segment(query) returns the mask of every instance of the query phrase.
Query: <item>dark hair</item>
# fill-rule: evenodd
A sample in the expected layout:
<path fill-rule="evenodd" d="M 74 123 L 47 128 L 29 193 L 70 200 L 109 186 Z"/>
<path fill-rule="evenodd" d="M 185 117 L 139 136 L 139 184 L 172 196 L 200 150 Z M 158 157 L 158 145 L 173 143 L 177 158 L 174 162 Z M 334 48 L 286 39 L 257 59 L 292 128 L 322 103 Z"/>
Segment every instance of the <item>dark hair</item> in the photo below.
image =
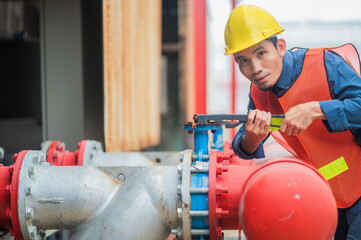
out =
<path fill-rule="evenodd" d="M 277 47 L 278 37 L 275 35 L 272 36 L 266 39 L 267 40 L 271 42 L 272 42 L 272 43 L 277 50 Z"/>

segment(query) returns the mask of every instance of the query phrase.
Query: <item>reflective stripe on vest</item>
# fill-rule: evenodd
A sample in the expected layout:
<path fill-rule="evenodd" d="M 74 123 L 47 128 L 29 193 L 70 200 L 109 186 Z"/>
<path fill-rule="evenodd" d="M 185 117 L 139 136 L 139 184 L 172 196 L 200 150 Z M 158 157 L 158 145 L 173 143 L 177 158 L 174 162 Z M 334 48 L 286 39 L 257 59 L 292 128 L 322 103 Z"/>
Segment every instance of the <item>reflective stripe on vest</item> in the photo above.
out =
<path fill-rule="evenodd" d="M 355 141 L 352 133 L 348 131 L 337 133 L 329 133 L 321 120 L 315 120 L 302 134 L 291 137 L 277 131 L 271 133 L 276 140 L 289 151 L 301 159 L 309 163 L 319 170 L 328 180 L 336 199 L 338 208 L 346 208 L 351 206 L 361 195 L 361 148 Z M 347 62 L 351 64 L 357 73 L 360 74 L 360 61 L 356 50 L 352 45 L 348 44 L 337 48 L 328 48 L 310 49 L 306 52 L 302 71 L 300 75 L 293 85 L 279 99 L 273 92 L 260 90 L 255 86 L 251 85 L 251 95 L 256 107 L 261 110 L 268 111 L 274 114 L 284 114 L 290 108 L 296 105 L 312 101 L 324 101 L 333 99 L 330 94 L 324 58 L 325 52 L 332 50 L 342 56 Z"/>

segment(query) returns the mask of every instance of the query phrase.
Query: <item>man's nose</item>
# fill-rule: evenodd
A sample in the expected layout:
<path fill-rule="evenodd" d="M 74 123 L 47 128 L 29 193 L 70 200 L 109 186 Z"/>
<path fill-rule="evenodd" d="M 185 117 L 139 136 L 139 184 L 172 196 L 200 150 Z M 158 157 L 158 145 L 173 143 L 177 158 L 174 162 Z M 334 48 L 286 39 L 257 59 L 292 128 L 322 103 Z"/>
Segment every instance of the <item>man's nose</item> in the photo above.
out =
<path fill-rule="evenodd" d="M 262 71 L 263 68 L 261 62 L 257 60 L 253 60 L 251 64 L 253 74 L 257 74 Z"/>

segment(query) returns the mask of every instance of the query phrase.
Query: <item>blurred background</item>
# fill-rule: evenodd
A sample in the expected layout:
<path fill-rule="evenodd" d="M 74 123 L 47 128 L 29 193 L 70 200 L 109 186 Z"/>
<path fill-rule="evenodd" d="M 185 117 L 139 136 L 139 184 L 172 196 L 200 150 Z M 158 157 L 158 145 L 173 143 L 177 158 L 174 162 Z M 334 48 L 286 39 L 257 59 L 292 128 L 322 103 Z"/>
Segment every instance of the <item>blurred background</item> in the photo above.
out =
<path fill-rule="evenodd" d="M 233 5 L 251 3 L 270 11 L 286 30 L 280 37 L 286 39 L 288 47 L 325 47 L 338 46 L 350 42 L 361 50 L 361 2 L 357 0 L 321 0 L 317 1 L 275 0 L 240 1 L 222 0 L 149 0 L 145 1 L 135 0 L 18 0 L 14 1 L 0 1 L 0 70 L 1 74 L 0 97 L 0 145 L 7 152 L 17 152 L 24 149 L 39 149 L 43 140 L 62 140 L 68 149 L 75 150 L 78 142 L 83 139 L 92 139 L 102 142 L 106 150 L 114 152 L 160 150 L 180 151 L 192 147 L 192 138 L 183 129 L 182 124 L 191 121 L 194 113 L 246 113 L 248 100 L 249 83 L 233 64 L 232 56 L 224 56 L 223 30 Z M 226 137 L 231 140 L 232 132 L 226 132 Z"/>

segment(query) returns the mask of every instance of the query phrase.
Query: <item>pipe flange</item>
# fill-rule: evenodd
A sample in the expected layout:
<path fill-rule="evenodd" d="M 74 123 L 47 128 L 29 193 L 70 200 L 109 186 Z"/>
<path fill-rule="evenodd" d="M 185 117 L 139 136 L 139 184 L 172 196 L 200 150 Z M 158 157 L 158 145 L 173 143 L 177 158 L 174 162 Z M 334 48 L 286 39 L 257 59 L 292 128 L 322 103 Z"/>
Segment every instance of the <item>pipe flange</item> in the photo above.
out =
<path fill-rule="evenodd" d="M 193 151 L 191 150 L 185 150 L 184 152 L 184 156 L 182 164 L 182 185 L 181 192 L 182 214 L 182 219 L 183 235 L 183 239 L 186 240 L 190 240 L 192 239 L 191 230 L 191 217 L 190 213 L 191 207 L 190 186 L 190 182 L 191 180 L 190 173 L 191 175 L 190 169 L 192 165 L 192 157 Z"/>
<path fill-rule="evenodd" d="M 192 150 L 186 150 L 180 153 L 180 159 L 181 163 L 178 166 L 179 184 L 177 190 L 178 195 L 177 208 L 177 229 L 172 230 L 172 234 L 176 235 L 176 239 L 192 240 L 191 233 L 191 225 L 190 206 L 191 202 L 190 193 L 190 170 L 192 163 Z"/>
<path fill-rule="evenodd" d="M 29 151 L 25 156 L 23 160 L 20 172 L 19 179 L 20 179 L 18 189 L 18 210 L 19 222 L 21 230 L 22 235 L 25 240 L 41 240 L 41 233 L 43 230 L 38 229 L 33 223 L 33 219 L 36 212 L 33 208 L 31 203 L 33 195 L 33 189 L 36 189 L 35 183 L 37 167 L 42 166 L 51 166 L 46 160 L 45 152 L 37 151 Z"/>
<path fill-rule="evenodd" d="M 43 142 L 42 142 L 40 146 L 41 146 L 40 152 L 41 151 L 46 155 L 47 155 L 49 148 L 53 141 L 45 141 Z"/>
<path fill-rule="evenodd" d="M 78 165 L 88 166 L 92 166 L 94 165 L 94 161 L 96 157 L 99 153 L 103 153 L 103 151 L 101 143 L 97 141 L 91 140 L 83 140 L 85 141 L 81 141 L 78 145 L 79 152 L 78 155 Z"/>

